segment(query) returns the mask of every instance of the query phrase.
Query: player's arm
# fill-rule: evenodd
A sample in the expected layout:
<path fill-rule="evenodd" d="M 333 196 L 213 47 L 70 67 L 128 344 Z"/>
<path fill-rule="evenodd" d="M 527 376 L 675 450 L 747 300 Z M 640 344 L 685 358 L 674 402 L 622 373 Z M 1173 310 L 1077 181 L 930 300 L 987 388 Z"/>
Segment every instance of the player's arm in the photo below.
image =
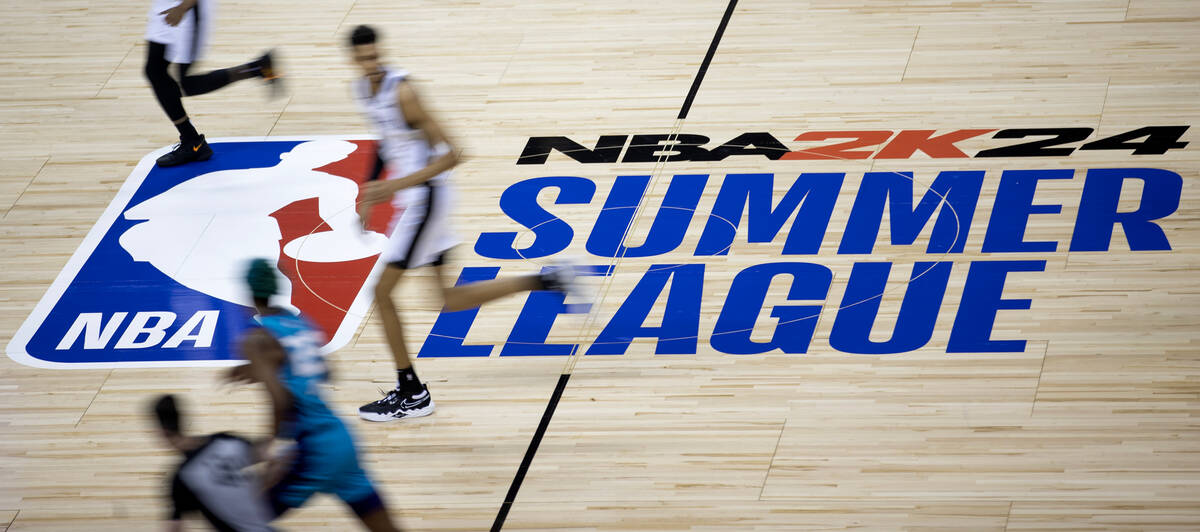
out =
<path fill-rule="evenodd" d="M 422 104 L 410 83 L 401 83 L 397 89 L 397 98 L 399 107 L 410 126 L 424 135 L 430 147 L 437 151 L 444 152 L 438 158 L 430 162 L 426 167 L 400 179 L 396 186 L 400 189 L 421 184 L 454 167 L 460 162 L 459 149 L 447 136 L 439 123 Z"/>
<path fill-rule="evenodd" d="M 291 397 L 278 378 L 278 369 L 286 360 L 286 354 L 282 345 L 264 329 L 256 328 L 248 332 L 241 340 L 240 347 L 243 357 L 251 363 L 244 371 L 253 381 L 262 383 L 265 387 L 273 408 L 273 419 L 272 436 L 278 436 L 291 409 Z"/>
<path fill-rule="evenodd" d="M 443 153 L 422 169 L 400 178 L 387 181 L 369 183 L 366 192 L 366 200 L 377 201 L 388 198 L 400 190 L 423 183 L 452 168 L 458 164 L 461 158 L 457 147 L 446 135 L 440 125 L 424 107 L 409 83 L 401 83 L 397 89 L 397 102 L 409 126 L 423 133 L 432 149 Z"/>
<path fill-rule="evenodd" d="M 364 231 L 368 230 L 371 208 L 381 200 L 375 199 L 369 199 L 365 193 L 363 193 L 356 205 L 356 211 L 358 215 L 361 226 Z M 378 181 L 382 176 L 386 168 L 386 163 L 383 159 L 381 153 L 380 144 L 376 145 L 375 163 L 365 182 L 370 183 Z"/>
<path fill-rule="evenodd" d="M 198 510 L 199 506 L 196 497 L 183 483 L 177 471 L 172 478 L 169 497 L 171 505 L 171 509 L 170 514 L 166 523 L 166 530 L 169 532 L 182 532 L 183 528 L 183 513 Z"/>
<path fill-rule="evenodd" d="M 375 162 L 372 169 L 367 178 L 367 182 L 379 180 L 383 175 L 386 165 L 385 161 L 384 161 L 380 152 L 380 146 L 376 146 Z"/>

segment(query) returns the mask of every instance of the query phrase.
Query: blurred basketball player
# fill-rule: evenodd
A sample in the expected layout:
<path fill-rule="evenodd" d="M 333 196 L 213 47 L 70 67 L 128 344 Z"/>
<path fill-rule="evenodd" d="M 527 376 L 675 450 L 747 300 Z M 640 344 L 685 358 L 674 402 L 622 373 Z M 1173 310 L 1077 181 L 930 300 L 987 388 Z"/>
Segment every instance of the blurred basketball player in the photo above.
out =
<path fill-rule="evenodd" d="M 382 421 L 430 415 L 434 409 L 432 397 L 416 375 L 403 336 L 398 310 L 390 296 L 406 270 L 432 264 L 446 310 L 455 311 L 473 308 L 495 299 L 523 291 L 554 290 L 566 292 L 573 279 L 572 269 L 563 267 L 544 274 L 499 279 L 455 286 L 443 270 L 446 252 L 458 243 L 450 231 L 449 217 L 452 200 L 448 171 L 460 161 L 457 151 L 438 123 L 422 105 L 404 70 L 386 67 L 381 62 L 374 29 L 358 25 L 349 37 L 353 59 L 364 75 L 353 82 L 354 96 L 379 135 L 376 164 L 362 195 L 358 211 L 364 222 L 372 204 L 390 199 L 401 214 L 394 220 L 381 258 L 387 265 L 375 289 L 375 299 L 397 370 L 397 387 L 381 399 L 363 406 L 358 410 L 361 418 L 371 421 Z M 386 168 L 388 178 L 379 181 Z"/>
<path fill-rule="evenodd" d="M 182 431 L 183 419 L 174 396 L 165 394 L 153 402 L 153 410 L 160 428 L 160 434 L 169 446 L 183 454 L 185 458 L 176 468 L 171 477 L 170 496 L 171 502 L 170 531 L 182 531 L 182 518 L 185 514 L 199 512 L 219 531 L 270 531 L 271 510 L 265 499 L 257 476 L 245 468 L 259 461 L 255 446 L 245 439 L 229 434 L 221 433 L 204 436 L 186 436 Z"/>
<path fill-rule="evenodd" d="M 148 50 L 144 72 L 161 106 L 179 132 L 180 142 L 174 149 L 157 160 L 159 166 L 167 167 L 210 158 L 213 151 L 192 124 L 182 105 L 181 96 L 193 96 L 207 93 L 223 87 L 233 82 L 254 77 L 262 78 L 272 85 L 272 90 L 277 93 L 280 87 L 270 52 L 246 64 L 201 74 L 189 74 L 190 66 L 201 57 L 214 21 L 216 0 L 152 0 L 146 35 Z M 173 79 L 167 70 L 171 64 L 177 65 L 178 79 Z"/>
<path fill-rule="evenodd" d="M 336 496 L 349 506 L 370 531 L 392 531 L 397 530 L 376 490 L 359 463 L 355 442 L 346 427 L 324 402 L 321 388 L 328 378 L 329 372 L 319 348 L 324 342 L 323 334 L 305 319 L 269 305 L 269 298 L 277 293 L 278 273 L 265 259 L 255 259 L 250 265 L 246 277 L 255 304 L 257 326 L 250 329 L 239 341 L 239 349 L 249 364 L 233 368 L 228 375 L 229 380 L 241 382 L 258 382 L 264 385 L 273 408 L 273 437 L 296 440 L 285 474 L 268 491 L 274 517 L 303 505 L 314 493 L 326 493 Z"/>

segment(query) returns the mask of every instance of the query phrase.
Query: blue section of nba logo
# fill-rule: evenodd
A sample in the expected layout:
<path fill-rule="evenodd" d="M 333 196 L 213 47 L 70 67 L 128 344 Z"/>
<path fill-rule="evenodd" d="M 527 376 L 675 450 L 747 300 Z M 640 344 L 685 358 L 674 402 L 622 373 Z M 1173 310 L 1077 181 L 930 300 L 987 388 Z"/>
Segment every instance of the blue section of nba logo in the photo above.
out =
<path fill-rule="evenodd" d="M 9 346 L 9 356 L 26 364 L 57 367 L 82 367 L 228 364 L 237 359 L 235 340 L 253 322 L 247 294 L 239 273 L 243 265 L 224 260 L 225 270 L 208 272 L 224 256 L 215 235 L 228 235 L 229 248 L 242 247 L 239 257 L 247 254 L 245 242 L 239 242 L 239 224 L 249 220 L 259 229 L 256 244 L 247 249 L 282 260 L 285 234 L 297 232 L 271 209 L 293 208 L 304 200 L 323 207 L 316 220 L 324 228 L 331 212 L 353 211 L 355 181 L 344 175 L 334 175 L 322 166 L 349 160 L 357 145 L 343 140 L 309 140 L 212 142 L 216 154 L 208 161 L 171 168 L 156 168 L 152 153 L 142 161 Z M 182 230 L 176 235 L 162 230 L 171 227 L 172 209 L 181 205 Z M 225 183 L 224 188 L 188 182 L 203 177 L 200 181 Z M 263 207 L 249 215 L 243 211 L 246 204 Z M 337 190 L 336 205 L 330 209 L 330 189 Z M 279 196 L 255 205 L 254 196 Z M 203 220 L 209 207 L 214 213 L 206 224 L 195 223 Z M 236 191 L 226 198 L 220 195 L 223 189 Z M 246 228 L 246 239 L 253 238 L 252 228 Z M 274 231 L 264 239 L 262 227 Z M 316 232 L 304 226 L 299 233 Z M 194 194 L 199 186 L 208 194 Z M 157 224 L 151 231 L 141 224 Z M 233 220 L 220 218 L 230 212 Z"/>
<path fill-rule="evenodd" d="M 299 143 L 293 142 L 248 142 L 220 144 L 218 153 L 209 161 L 170 168 L 153 166 L 102 238 L 27 345 L 27 352 L 37 359 L 59 363 L 206 360 L 227 360 L 235 358 L 233 341 L 249 323 L 250 309 L 187 288 L 146 262 L 136 261 L 118 242 L 119 237 L 136 224 L 149 222 L 128 220 L 123 214 L 129 209 L 199 175 L 226 169 L 268 167 L 278 163 L 280 155 Z M 193 336 L 202 335 L 205 327 L 213 328 L 211 342 L 187 338 L 170 347 L 163 347 L 191 319 Z M 81 315 L 99 313 L 100 319 L 81 324 L 75 325 Z M 137 331 L 129 331 L 140 311 L 146 316 Z M 202 311 L 215 311 L 192 320 Z M 68 343 L 63 340 L 69 333 L 75 333 Z"/>

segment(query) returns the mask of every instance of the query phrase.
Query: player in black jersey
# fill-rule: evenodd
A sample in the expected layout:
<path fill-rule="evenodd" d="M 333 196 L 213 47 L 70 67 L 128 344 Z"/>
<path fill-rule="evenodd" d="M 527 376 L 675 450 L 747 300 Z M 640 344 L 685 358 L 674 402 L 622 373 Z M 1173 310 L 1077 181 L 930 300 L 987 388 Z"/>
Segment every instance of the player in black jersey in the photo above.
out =
<path fill-rule="evenodd" d="M 257 77 L 265 80 L 271 85 L 273 97 L 279 95 L 282 87 L 273 55 L 269 52 L 246 64 L 200 74 L 188 72 L 193 63 L 199 60 L 207 44 L 207 36 L 211 31 L 217 0 L 152 0 L 145 38 L 147 42 L 147 56 L 144 72 L 161 106 L 180 134 L 180 143 L 171 151 L 158 158 L 157 164 L 165 168 L 189 162 L 207 160 L 213 153 L 205 139 L 193 126 L 182 104 L 181 96 L 194 96 L 214 91 L 236 81 Z M 173 78 L 168 69 L 173 63 L 177 68 L 177 76 Z"/>
<path fill-rule="evenodd" d="M 182 453 L 184 457 L 171 476 L 169 494 L 171 509 L 169 516 L 170 530 L 177 531 L 182 530 L 182 516 L 199 511 L 218 531 L 272 531 L 269 523 L 274 515 L 266 500 L 258 476 L 246 468 L 260 460 L 254 444 L 243 438 L 225 433 L 219 433 L 206 436 L 186 436 L 181 429 L 181 417 L 175 396 L 165 395 L 155 401 L 152 407 L 160 428 L 160 434 L 170 447 Z"/>

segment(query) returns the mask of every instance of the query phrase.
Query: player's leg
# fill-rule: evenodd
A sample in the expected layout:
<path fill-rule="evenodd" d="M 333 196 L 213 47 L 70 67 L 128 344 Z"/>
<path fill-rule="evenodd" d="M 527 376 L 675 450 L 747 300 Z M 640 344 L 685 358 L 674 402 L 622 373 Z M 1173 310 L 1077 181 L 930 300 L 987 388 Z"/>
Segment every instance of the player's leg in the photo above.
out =
<path fill-rule="evenodd" d="M 570 273 L 568 268 L 559 268 L 546 273 L 508 277 L 459 285 L 455 286 L 445 273 L 443 265 L 440 260 L 434 266 L 436 280 L 442 291 L 445 310 L 453 312 L 478 307 L 488 302 L 510 295 L 527 291 L 544 290 L 567 291 L 570 282 L 567 277 Z"/>
<path fill-rule="evenodd" d="M 385 421 L 430 415 L 436 407 L 427 386 L 422 383 L 416 373 L 403 333 L 403 326 L 392 295 L 408 265 L 405 260 L 388 264 L 375 288 L 375 301 L 397 372 L 397 386 L 380 399 L 359 408 L 359 417 L 371 421 Z M 488 301 L 516 293 L 533 290 L 554 290 L 567 291 L 569 269 L 565 268 L 545 274 L 514 277 L 450 287 L 443 270 L 443 254 L 430 262 L 434 267 L 438 285 L 442 288 L 447 309 L 452 311 L 476 307 Z"/>
<path fill-rule="evenodd" d="M 268 500 L 275 518 L 280 517 L 287 512 L 293 509 L 299 508 L 304 505 L 309 498 L 317 492 L 316 487 L 306 480 L 298 476 L 289 475 L 268 490 Z"/>
<path fill-rule="evenodd" d="M 368 530 L 375 532 L 390 532 L 402 530 L 393 521 L 385 504 L 364 472 L 359 466 L 354 451 L 350 450 L 351 463 L 339 474 L 334 493 L 347 504 Z"/>
<path fill-rule="evenodd" d="M 392 294 L 406 270 L 395 265 L 390 264 L 385 268 L 375 289 L 375 301 L 383 326 L 386 340 L 393 357 L 397 370 L 411 367 L 412 363 L 403 336 L 403 328 L 399 315 L 399 309 L 392 298 Z"/>
<path fill-rule="evenodd" d="M 403 530 L 392 522 L 389 514 L 385 508 L 381 507 L 371 512 L 359 516 L 365 527 L 372 532 L 397 532 Z"/>
<path fill-rule="evenodd" d="M 276 518 L 291 510 L 302 507 L 311 496 L 317 493 L 330 477 L 329 470 L 331 466 L 319 458 L 317 451 L 321 448 L 306 440 L 298 440 L 294 447 L 282 455 L 288 464 L 285 464 L 286 472 L 281 479 L 267 488 L 267 498 L 273 513 Z"/>
<path fill-rule="evenodd" d="M 436 278 L 446 311 L 457 311 L 478 307 L 488 302 L 514 294 L 536 290 L 553 290 L 566 291 L 573 278 L 573 268 L 555 268 L 546 273 L 511 277 L 482 281 L 456 286 L 444 273 L 443 263 L 450 248 L 456 244 L 457 240 L 452 233 L 449 216 L 453 206 L 453 190 L 447 186 L 436 185 L 428 187 L 430 192 L 428 198 L 429 214 L 424 235 L 415 242 L 407 258 L 410 267 L 430 264 L 434 266 Z"/>
<path fill-rule="evenodd" d="M 434 408 L 434 404 L 426 386 L 422 384 L 416 373 L 403 336 L 403 328 L 399 314 L 399 308 L 395 305 L 392 294 L 406 270 L 403 263 L 391 263 L 385 268 L 375 289 L 375 302 L 383 326 L 386 339 L 393 357 L 397 373 L 397 386 L 380 399 L 359 408 L 359 416 L 370 421 L 387 421 L 409 417 L 419 417 L 431 414 Z"/>
<path fill-rule="evenodd" d="M 339 422 L 336 428 L 330 428 L 314 438 L 320 442 L 314 449 L 314 456 L 326 473 L 328 479 L 321 491 L 335 495 L 349 507 L 368 529 L 374 532 L 389 532 L 401 529 L 393 522 L 382 498 L 360 464 L 358 448 L 348 429 Z"/>
<path fill-rule="evenodd" d="M 273 84 L 280 79 L 274 64 L 273 53 L 269 51 L 253 61 L 230 68 L 214 70 L 203 74 L 189 74 L 190 64 L 183 64 L 179 65 L 180 73 L 180 85 L 185 96 L 194 96 L 208 93 L 217 90 L 237 81 L 253 78 L 261 78 Z"/>
<path fill-rule="evenodd" d="M 188 118 L 182 104 L 180 91 L 177 83 L 170 75 L 168 71 L 169 63 L 165 56 L 166 48 L 165 44 L 147 41 L 147 55 L 144 67 L 144 74 L 163 110 L 179 130 L 181 137 L 194 137 L 199 135 L 190 124 L 182 125 Z"/>
<path fill-rule="evenodd" d="M 170 76 L 168 69 L 170 64 L 166 57 L 166 44 L 147 41 L 147 58 L 144 68 L 144 73 L 165 113 L 178 130 L 180 137 L 180 144 L 171 152 L 157 159 L 159 166 L 172 166 L 198 160 L 206 160 L 213 154 L 202 136 L 196 131 L 182 105 L 180 89 L 175 79 Z"/>
<path fill-rule="evenodd" d="M 433 412 L 434 404 L 431 396 L 416 374 L 404 337 L 398 309 L 391 296 L 406 270 L 428 264 L 433 258 L 427 251 L 431 233 L 438 228 L 438 211 L 432 208 L 435 192 L 429 185 L 412 190 L 405 195 L 405 209 L 394 223 L 380 260 L 388 264 L 375 288 L 375 300 L 397 371 L 397 386 L 381 399 L 363 406 L 358 410 L 361 418 L 371 421 L 384 421 L 429 415 Z"/>

